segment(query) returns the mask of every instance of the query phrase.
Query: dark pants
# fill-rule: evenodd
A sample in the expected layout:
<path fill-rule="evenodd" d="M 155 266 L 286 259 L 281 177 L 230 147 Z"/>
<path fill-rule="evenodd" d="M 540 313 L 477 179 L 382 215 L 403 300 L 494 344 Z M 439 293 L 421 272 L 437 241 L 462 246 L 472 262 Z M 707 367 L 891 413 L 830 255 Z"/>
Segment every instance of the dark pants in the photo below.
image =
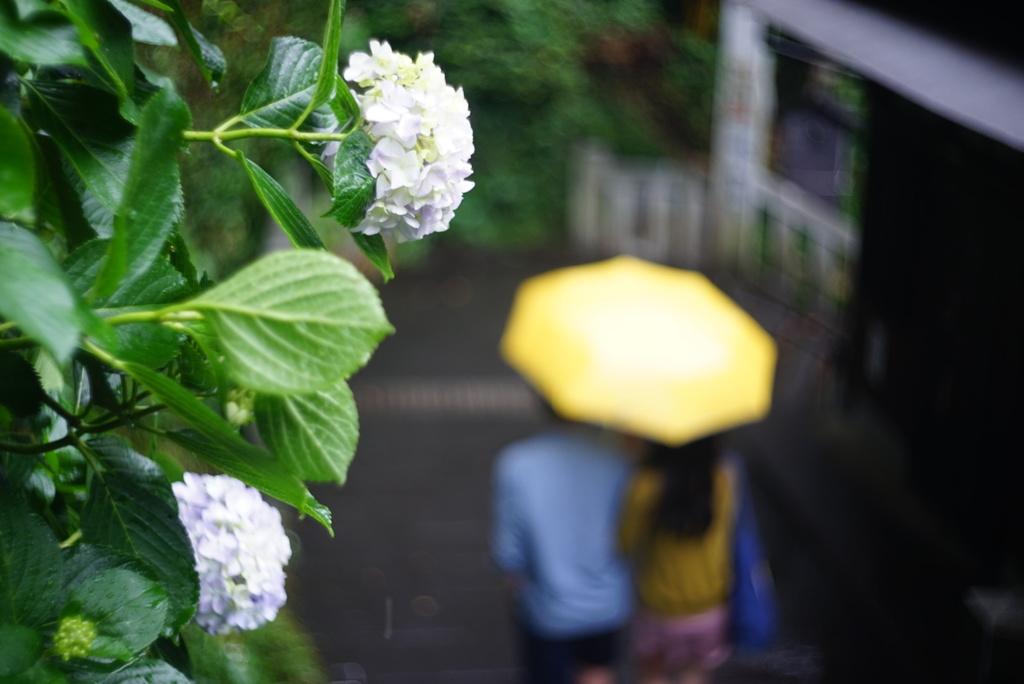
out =
<path fill-rule="evenodd" d="M 525 668 L 523 684 L 573 684 L 579 669 L 585 667 L 613 667 L 618 655 L 620 636 L 619 630 L 586 635 L 565 639 L 553 639 L 536 634 L 524 623 L 520 622 L 520 636 Z"/>

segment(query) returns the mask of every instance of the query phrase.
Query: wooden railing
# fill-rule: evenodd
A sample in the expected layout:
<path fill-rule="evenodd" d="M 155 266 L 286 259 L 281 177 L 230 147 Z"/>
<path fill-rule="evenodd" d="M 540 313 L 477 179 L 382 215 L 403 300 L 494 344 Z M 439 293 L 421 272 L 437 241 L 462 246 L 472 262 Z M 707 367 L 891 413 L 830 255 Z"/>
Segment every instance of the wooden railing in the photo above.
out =
<path fill-rule="evenodd" d="M 859 253 L 859 231 L 841 214 L 791 182 L 774 174 L 766 172 L 757 177 L 755 183 L 755 220 L 742 231 L 738 262 L 741 276 L 755 282 L 796 309 L 833 316 L 841 315 L 848 302 L 855 267 Z"/>
<path fill-rule="evenodd" d="M 645 160 L 616 156 L 595 142 L 578 146 L 571 169 L 569 224 L 571 243 L 577 253 L 594 259 L 623 253 L 684 268 L 707 270 L 722 263 L 735 265 L 737 275 L 798 310 L 834 318 L 842 314 L 848 298 L 859 247 L 859 233 L 844 217 L 790 182 L 766 171 L 755 182 L 753 201 L 755 219 L 740 228 L 739 240 L 726 247 L 714 234 L 715 217 L 708 215 L 708 178 L 678 160 Z M 722 249 L 737 250 L 735 254 L 721 254 Z"/>
<path fill-rule="evenodd" d="M 703 223 L 705 218 L 706 178 L 678 162 L 666 159 L 644 160 L 615 156 L 597 143 L 581 144 L 575 151 L 570 173 L 571 179 L 569 216 L 571 244 L 578 253 L 596 258 L 618 254 L 626 254 L 686 268 L 698 269 L 705 263 L 704 252 L 708 247 Z"/>

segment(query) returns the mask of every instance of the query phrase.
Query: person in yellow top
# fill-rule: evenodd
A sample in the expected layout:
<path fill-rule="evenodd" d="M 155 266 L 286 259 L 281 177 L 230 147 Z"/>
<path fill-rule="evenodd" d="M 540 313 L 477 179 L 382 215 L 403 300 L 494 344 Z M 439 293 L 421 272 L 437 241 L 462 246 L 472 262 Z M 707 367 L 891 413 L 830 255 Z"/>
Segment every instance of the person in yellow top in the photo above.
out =
<path fill-rule="evenodd" d="M 733 581 L 733 544 L 736 500 L 732 467 L 721 458 L 714 437 L 706 437 L 675 448 L 653 443 L 645 461 L 637 468 L 628 487 L 619 528 L 619 541 L 622 551 L 634 559 L 634 578 L 639 606 L 633 625 L 633 652 L 638 668 L 639 684 L 661 684 L 675 680 L 684 684 L 699 684 L 710 680 L 710 672 L 724 661 L 732 651 L 729 641 L 729 598 Z"/>

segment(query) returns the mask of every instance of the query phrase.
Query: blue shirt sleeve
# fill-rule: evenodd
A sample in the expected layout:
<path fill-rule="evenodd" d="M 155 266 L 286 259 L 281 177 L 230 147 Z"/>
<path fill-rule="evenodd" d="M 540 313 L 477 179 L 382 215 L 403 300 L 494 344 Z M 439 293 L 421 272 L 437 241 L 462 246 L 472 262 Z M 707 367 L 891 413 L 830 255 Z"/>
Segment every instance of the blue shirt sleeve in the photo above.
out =
<path fill-rule="evenodd" d="M 494 473 L 492 548 L 492 557 L 499 568 L 506 572 L 522 572 L 526 569 L 525 527 L 519 506 L 521 499 L 516 493 L 516 485 L 513 469 L 505 453 L 499 457 Z"/>

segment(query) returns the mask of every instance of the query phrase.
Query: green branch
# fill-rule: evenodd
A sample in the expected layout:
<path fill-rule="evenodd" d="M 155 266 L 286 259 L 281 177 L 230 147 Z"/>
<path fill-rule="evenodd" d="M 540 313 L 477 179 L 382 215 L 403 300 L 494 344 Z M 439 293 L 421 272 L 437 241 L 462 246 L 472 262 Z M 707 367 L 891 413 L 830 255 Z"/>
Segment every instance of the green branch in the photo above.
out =
<path fill-rule="evenodd" d="M 161 404 L 156 404 L 118 418 L 109 420 L 103 423 L 82 425 L 82 433 L 97 434 L 109 431 L 115 428 L 130 424 L 134 426 L 139 419 L 163 410 L 165 406 Z"/>
<path fill-rule="evenodd" d="M 65 419 L 69 426 L 76 427 L 80 425 L 82 421 L 81 417 L 67 409 L 54 398 L 47 394 L 43 394 L 42 400 L 52 410 L 60 416 Z"/>
<path fill-rule="evenodd" d="M 20 337 L 0 339 L 0 349 L 20 349 L 29 348 L 37 345 L 38 343 L 35 339 L 27 336 L 22 336 Z"/>
<path fill-rule="evenodd" d="M 69 537 L 59 544 L 60 548 L 63 549 L 67 548 L 78 542 L 82 538 L 82 533 L 81 528 L 72 533 Z"/>
<path fill-rule="evenodd" d="M 115 357 L 96 345 L 85 339 L 83 347 L 84 349 L 105 363 L 118 370 L 124 370 L 123 363 Z"/>
<path fill-rule="evenodd" d="M 246 129 L 203 131 L 183 131 L 184 139 L 188 141 L 223 142 L 249 138 L 273 138 L 297 141 L 313 142 L 342 141 L 347 137 L 349 133 L 333 132 L 335 133 L 298 131 L 289 129 L 267 128 L 246 128 Z"/>
<path fill-rule="evenodd" d="M 5 442 L 0 442 L 0 452 L 5 452 L 26 455 L 36 455 L 46 453 L 54 450 L 60 448 L 74 444 L 77 441 L 73 435 L 68 435 L 60 439 L 45 443 L 29 444 L 24 444 Z"/>

